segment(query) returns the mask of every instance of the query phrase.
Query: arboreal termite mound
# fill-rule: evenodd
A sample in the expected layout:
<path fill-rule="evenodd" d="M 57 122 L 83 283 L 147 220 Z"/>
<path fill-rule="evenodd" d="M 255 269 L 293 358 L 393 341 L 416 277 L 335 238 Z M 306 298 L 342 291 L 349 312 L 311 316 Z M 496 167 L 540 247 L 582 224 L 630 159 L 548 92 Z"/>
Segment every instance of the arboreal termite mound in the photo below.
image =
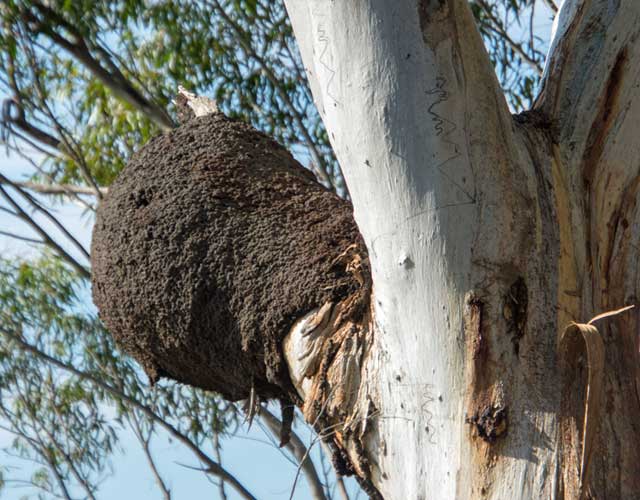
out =
<path fill-rule="evenodd" d="M 132 158 L 99 208 L 92 242 L 93 296 L 102 319 L 121 347 L 138 361 L 153 382 L 163 376 L 218 393 L 233 401 L 248 398 L 252 390 L 263 399 L 276 398 L 299 405 L 313 424 L 324 421 L 335 426 L 337 418 L 354 420 L 360 373 L 367 346 L 369 314 L 370 275 L 366 250 L 353 218 L 351 205 L 320 185 L 282 146 L 249 126 L 215 113 L 190 120 L 175 130 L 153 139 Z M 295 387 L 290 374 L 290 362 L 284 352 L 284 339 L 302 321 L 306 333 L 296 341 L 313 343 L 305 352 L 305 374 L 297 374 Z M 347 378 L 357 380 L 348 391 L 344 390 Z M 341 447 L 348 440 L 345 433 L 336 443 Z M 303 390 L 299 378 L 307 379 L 307 390 Z M 364 468 L 355 464 L 354 469 L 365 476 Z"/>

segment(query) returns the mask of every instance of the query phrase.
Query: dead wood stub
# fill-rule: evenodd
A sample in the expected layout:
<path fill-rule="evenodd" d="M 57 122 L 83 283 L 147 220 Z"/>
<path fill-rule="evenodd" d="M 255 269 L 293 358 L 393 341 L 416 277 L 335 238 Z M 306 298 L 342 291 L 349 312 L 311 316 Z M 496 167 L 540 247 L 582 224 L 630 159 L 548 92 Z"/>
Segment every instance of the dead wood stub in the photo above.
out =
<path fill-rule="evenodd" d="M 357 293 L 362 285 L 338 258 L 350 246 L 367 262 L 366 251 L 353 217 L 351 205 L 321 186 L 283 147 L 251 127 L 217 113 L 194 119 L 175 130 L 154 139 L 135 155 L 113 185 L 99 209 L 92 242 L 93 295 L 102 319 L 121 347 L 139 361 L 152 380 L 164 376 L 221 394 L 231 400 L 247 399 L 253 384 L 261 398 L 288 398 L 300 402 L 291 384 L 280 344 L 296 319 L 327 302 L 337 302 Z"/>

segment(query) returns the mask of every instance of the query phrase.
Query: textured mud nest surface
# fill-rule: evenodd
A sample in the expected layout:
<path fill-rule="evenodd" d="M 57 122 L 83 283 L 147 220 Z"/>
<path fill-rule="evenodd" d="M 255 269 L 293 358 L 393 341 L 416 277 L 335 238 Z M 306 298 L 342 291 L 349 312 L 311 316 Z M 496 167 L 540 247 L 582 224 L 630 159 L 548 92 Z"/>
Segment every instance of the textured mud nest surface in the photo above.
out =
<path fill-rule="evenodd" d="M 122 348 L 138 360 L 152 380 L 165 376 L 202 388 L 217 391 L 232 400 L 247 398 L 252 384 L 263 397 L 294 397 L 280 345 L 295 320 L 328 300 L 337 300 L 357 291 L 358 281 L 335 259 L 353 243 L 365 257 L 365 249 L 352 216 L 352 206 L 322 187 L 284 148 L 244 123 L 235 122 L 217 113 L 193 120 L 175 130 L 152 140 L 136 155 L 115 182 L 99 209 L 92 242 L 93 296 L 101 317 Z"/>

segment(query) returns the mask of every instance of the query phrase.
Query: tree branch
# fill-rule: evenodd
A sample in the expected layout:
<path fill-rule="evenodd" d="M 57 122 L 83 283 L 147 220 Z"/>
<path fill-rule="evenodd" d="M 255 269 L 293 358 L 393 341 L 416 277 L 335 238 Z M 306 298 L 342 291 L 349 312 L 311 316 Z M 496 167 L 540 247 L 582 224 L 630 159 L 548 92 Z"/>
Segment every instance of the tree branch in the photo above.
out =
<path fill-rule="evenodd" d="M 5 99 L 2 106 L 2 122 L 3 126 L 8 127 L 14 125 L 34 139 L 54 149 L 59 150 L 61 145 L 59 140 L 46 132 L 28 123 L 25 117 L 24 111 L 17 98 Z M 13 110 L 17 110 L 17 114 L 13 114 Z"/>
<path fill-rule="evenodd" d="M 53 112 L 47 101 L 45 92 L 41 82 L 37 65 L 35 53 L 32 46 L 26 48 L 31 67 L 36 88 L 40 101 L 43 110 L 49 118 L 54 128 L 58 133 L 62 142 L 62 147 L 60 151 L 68 156 L 75 161 L 80 171 L 88 185 L 92 186 L 98 199 L 103 198 L 100 189 L 86 162 L 81 149 L 78 143 L 57 118 Z"/>
<path fill-rule="evenodd" d="M 505 29 L 504 30 L 503 24 L 500 20 L 496 18 L 490 6 L 486 2 L 485 0 L 475 0 L 476 3 L 481 6 L 481 7 L 491 22 L 491 26 L 496 32 L 516 53 L 520 59 L 528 65 L 540 76 L 543 74 L 543 69 L 539 62 L 538 62 L 526 53 L 521 44 L 514 41 Z"/>
<path fill-rule="evenodd" d="M 24 220 L 32 229 L 42 237 L 43 241 L 55 251 L 74 268 L 82 276 L 88 279 L 90 278 L 90 272 L 57 243 L 13 198 L 4 188 L 0 185 L 0 193 L 13 208 L 20 218 Z M 0 184 L 7 183 L 12 184 L 7 178 L 0 174 Z"/>
<path fill-rule="evenodd" d="M 128 103 L 138 110 L 146 115 L 162 130 L 171 130 L 175 125 L 166 111 L 140 94 L 114 64 L 110 60 L 108 54 L 103 48 L 96 46 L 94 47 L 104 60 L 108 60 L 111 71 L 105 68 L 92 55 L 86 41 L 74 26 L 70 25 L 65 19 L 52 9 L 38 2 L 33 2 L 34 6 L 44 18 L 43 22 L 30 10 L 25 10 L 24 15 L 30 30 L 35 34 L 42 32 L 52 41 L 75 57 L 80 62 L 118 98 Z M 53 21 L 74 35 L 75 41 L 69 40 L 58 33 L 46 23 Z"/>
<path fill-rule="evenodd" d="M 640 189 L 640 142 L 636 139 L 640 126 L 640 89 L 638 85 L 638 71 L 640 60 L 637 41 L 640 36 L 640 3 L 633 0 L 606 2 L 565 0 L 560 10 L 541 92 L 534 107 L 548 117 L 553 126 L 555 146 L 553 150 L 559 183 L 558 188 L 567 201 L 574 247 L 576 275 L 584 314 L 588 316 L 626 302 L 637 293 L 627 277 L 630 269 L 637 269 L 637 251 L 631 249 L 640 245 L 640 235 L 635 231 Z M 628 349 L 622 349 L 622 345 L 634 345 L 637 340 L 632 332 L 637 327 L 630 325 L 626 331 L 621 330 L 615 345 L 606 349 L 619 349 L 620 359 L 625 359 Z M 633 362 L 640 376 L 640 368 L 635 357 Z"/>
<path fill-rule="evenodd" d="M 38 443 L 40 450 L 41 456 L 45 458 L 50 469 L 53 473 L 60 488 L 63 496 L 66 500 L 72 500 L 65 482 L 60 472 L 57 467 L 55 459 L 47 448 L 38 434 L 35 434 L 35 439 Z"/>
<path fill-rule="evenodd" d="M 8 185 L 18 192 L 33 208 L 42 214 L 74 245 L 87 260 L 90 260 L 90 256 L 88 251 L 84 247 L 55 217 L 36 200 L 20 186 L 0 173 L 0 184 Z M 19 212 L 15 205 L 14 209 Z"/>
<path fill-rule="evenodd" d="M 139 422 L 135 410 L 130 419 L 135 434 L 142 447 L 149 466 L 156 481 L 162 493 L 164 500 L 171 500 L 171 493 L 169 489 L 166 485 L 156 465 L 151 453 L 150 446 L 151 431 L 147 437 L 143 437 L 143 431 Z"/>
<path fill-rule="evenodd" d="M 95 196 L 95 190 L 92 188 L 70 184 L 44 184 L 28 181 L 20 182 L 15 180 L 14 185 L 42 194 L 55 195 L 69 195 L 74 194 Z M 108 192 L 108 188 L 101 186 L 100 191 L 105 196 Z"/>
<path fill-rule="evenodd" d="M 13 233 L 8 231 L 0 230 L 0 235 L 6 236 L 15 239 L 29 243 L 38 244 L 43 244 L 46 243 L 42 241 L 37 239 L 31 238 Z"/>
<path fill-rule="evenodd" d="M 42 431 L 46 435 L 50 442 L 56 450 L 62 456 L 73 476 L 87 494 L 87 498 L 91 500 L 96 500 L 91 487 L 76 468 L 73 460 L 57 441 L 53 435 L 39 420 L 30 407 L 23 394 L 19 394 L 19 397 L 22 401 L 24 406 L 27 410 L 33 423 L 34 428 L 39 435 Z"/>
<path fill-rule="evenodd" d="M 43 168 L 28 155 L 23 152 L 19 147 L 11 147 L 11 150 L 33 166 L 34 169 L 41 175 L 51 183 L 41 186 L 59 186 L 63 189 L 64 193 L 59 193 L 67 196 L 75 201 L 75 202 L 93 212 L 95 212 L 95 208 L 92 204 L 87 202 L 76 189 L 86 189 L 85 187 L 66 184 L 57 184 L 53 175 L 52 175 Z M 37 192 L 37 189 L 34 185 L 33 189 L 29 188 L 25 183 L 16 182 L 17 184 L 26 189 L 30 189 Z M 105 188 L 99 188 L 104 196 L 108 192 L 108 188 L 104 187 Z M 89 194 L 96 195 L 95 188 L 91 188 Z"/>
<path fill-rule="evenodd" d="M 0 324 L 0 332 L 13 341 L 22 349 L 36 356 L 54 366 L 90 382 L 130 405 L 155 422 L 177 440 L 186 446 L 206 467 L 205 471 L 224 479 L 228 483 L 233 486 L 241 497 L 246 500 L 256 500 L 236 478 L 213 460 L 185 435 L 146 406 L 120 390 L 92 375 L 60 361 L 27 342 L 15 333 Z"/>
<path fill-rule="evenodd" d="M 286 447 L 293 455 L 302 469 L 308 482 L 312 495 L 315 500 L 326 500 L 323 487 L 311 458 L 306 447 L 296 433 L 291 432 L 291 437 Z M 279 436 L 282 423 L 279 419 L 263 406 L 261 405 L 259 413 L 266 425 L 275 436 Z"/>

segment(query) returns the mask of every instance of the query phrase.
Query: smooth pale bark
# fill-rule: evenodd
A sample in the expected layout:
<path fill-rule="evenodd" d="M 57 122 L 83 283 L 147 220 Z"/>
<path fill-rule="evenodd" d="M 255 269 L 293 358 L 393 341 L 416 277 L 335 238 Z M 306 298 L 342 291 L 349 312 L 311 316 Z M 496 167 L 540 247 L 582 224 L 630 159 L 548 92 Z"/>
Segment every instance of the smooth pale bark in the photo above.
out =
<path fill-rule="evenodd" d="M 563 372 L 558 339 L 570 320 L 585 320 L 600 312 L 636 302 L 640 215 L 637 211 L 639 127 L 638 94 L 640 3 L 634 0 L 564 2 L 542 90 L 534 111 L 512 118 L 465 0 L 351 0 L 286 0 L 314 97 L 347 181 L 357 221 L 370 253 L 373 287 L 372 345 L 359 372 L 358 400 L 370 400 L 377 409 L 365 437 L 370 480 L 385 498 L 573 498 L 590 492 L 597 498 L 632 498 L 639 490 L 638 328 L 635 313 L 604 321 L 599 327 L 605 339 L 604 409 L 589 476 L 580 492 L 579 475 L 581 423 L 588 370 L 572 358 L 567 365 L 582 372 Z M 285 347 L 292 373 L 302 373 L 300 363 L 314 348 L 305 344 L 304 321 L 322 321 L 317 310 L 294 329 Z M 303 398 L 308 395 L 309 381 L 296 384 Z"/>

